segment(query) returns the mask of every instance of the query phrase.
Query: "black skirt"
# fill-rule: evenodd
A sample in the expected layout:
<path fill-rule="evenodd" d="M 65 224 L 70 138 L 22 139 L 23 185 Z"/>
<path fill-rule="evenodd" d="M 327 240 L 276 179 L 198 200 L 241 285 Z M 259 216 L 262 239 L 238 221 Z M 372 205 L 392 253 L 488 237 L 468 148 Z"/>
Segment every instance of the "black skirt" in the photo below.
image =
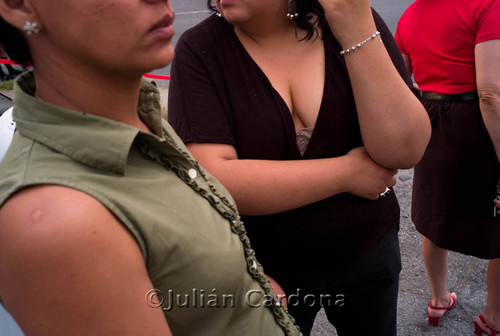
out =
<path fill-rule="evenodd" d="M 432 122 L 432 136 L 427 149 L 420 163 L 415 167 L 412 204 L 412 219 L 418 231 L 438 246 L 442 248 L 486 259 L 500 258 L 500 216 L 493 217 L 493 200 L 496 194 L 496 185 L 500 176 L 500 165 L 496 156 L 492 142 L 483 123 L 478 100 L 467 102 L 443 102 L 423 100 Z"/>

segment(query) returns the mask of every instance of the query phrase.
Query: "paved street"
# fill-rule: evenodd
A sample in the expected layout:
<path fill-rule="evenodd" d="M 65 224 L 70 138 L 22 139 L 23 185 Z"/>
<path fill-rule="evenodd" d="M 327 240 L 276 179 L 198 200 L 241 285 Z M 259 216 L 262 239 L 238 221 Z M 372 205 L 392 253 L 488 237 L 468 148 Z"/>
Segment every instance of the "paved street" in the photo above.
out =
<path fill-rule="evenodd" d="M 6 110 L 12 106 L 12 104 L 11 100 L 10 100 L 7 92 L 1 94 L 0 97 L 0 115 L 2 115 L 5 111 Z"/>
<path fill-rule="evenodd" d="M 458 299 L 457 306 L 443 318 L 439 327 L 432 327 L 427 323 L 426 308 L 431 294 L 427 283 L 427 279 L 420 252 L 421 235 L 415 229 L 410 219 L 411 188 L 413 180 L 413 170 L 401 170 L 397 176 L 398 182 L 394 189 L 401 205 L 401 216 L 400 243 L 403 269 L 400 278 L 400 286 L 398 304 L 398 314 L 397 327 L 399 336 L 473 336 L 473 319 L 483 310 L 486 300 L 486 277 L 487 261 L 451 252 L 449 256 L 449 288 L 457 293 Z M 337 335 L 333 327 L 329 324 L 324 315 L 320 314 L 316 320 L 312 336 Z M 360 315 L 360 324 L 363 319 Z"/>

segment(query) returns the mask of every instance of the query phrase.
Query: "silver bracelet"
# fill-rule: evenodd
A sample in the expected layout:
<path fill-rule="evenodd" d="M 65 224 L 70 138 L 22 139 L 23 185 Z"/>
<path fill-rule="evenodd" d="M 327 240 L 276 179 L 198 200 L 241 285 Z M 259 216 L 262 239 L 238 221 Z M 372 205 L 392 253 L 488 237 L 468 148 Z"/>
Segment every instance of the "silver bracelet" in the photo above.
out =
<path fill-rule="evenodd" d="M 361 46 L 370 41 L 374 39 L 378 36 L 381 42 L 380 33 L 379 31 L 376 31 L 376 33 L 372 35 L 368 38 L 361 42 L 356 45 L 352 46 L 352 47 L 345 50 L 340 51 L 340 55 L 345 55 L 345 54 L 355 50 L 361 48 Z"/>

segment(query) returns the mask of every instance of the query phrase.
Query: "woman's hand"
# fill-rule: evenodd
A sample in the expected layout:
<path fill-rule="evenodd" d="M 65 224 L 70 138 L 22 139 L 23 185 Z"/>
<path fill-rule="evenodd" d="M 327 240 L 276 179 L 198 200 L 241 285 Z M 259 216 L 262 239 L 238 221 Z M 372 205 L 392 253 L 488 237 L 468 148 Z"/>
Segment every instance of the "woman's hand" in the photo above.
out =
<path fill-rule="evenodd" d="M 372 14 L 369 0 L 318 0 L 325 12 L 325 15 L 329 23 L 330 27 L 336 38 L 345 49 L 350 47 L 362 41 L 372 35 L 376 30 Z"/>
<path fill-rule="evenodd" d="M 396 183 L 396 178 L 393 176 L 399 171 L 396 169 L 389 169 L 379 165 L 371 159 L 364 147 L 359 147 L 351 150 L 347 155 L 353 161 L 351 165 L 353 168 L 352 172 L 351 185 L 349 192 L 355 195 L 368 199 L 374 200 L 379 198 L 381 193 L 385 192 L 387 187 L 393 187 Z"/>

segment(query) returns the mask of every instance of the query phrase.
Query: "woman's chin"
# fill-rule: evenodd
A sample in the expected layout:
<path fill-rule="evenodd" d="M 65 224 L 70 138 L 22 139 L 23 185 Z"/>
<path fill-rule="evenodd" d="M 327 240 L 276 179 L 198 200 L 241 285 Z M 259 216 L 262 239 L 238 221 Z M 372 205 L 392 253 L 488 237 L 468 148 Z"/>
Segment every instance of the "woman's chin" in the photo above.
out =
<path fill-rule="evenodd" d="M 171 50 L 167 50 L 163 52 L 157 54 L 153 57 L 150 56 L 147 60 L 147 64 L 145 64 L 145 67 L 150 70 L 146 71 L 148 72 L 152 71 L 154 70 L 163 68 L 167 66 L 172 62 L 174 56 L 174 52 L 172 47 Z"/>

